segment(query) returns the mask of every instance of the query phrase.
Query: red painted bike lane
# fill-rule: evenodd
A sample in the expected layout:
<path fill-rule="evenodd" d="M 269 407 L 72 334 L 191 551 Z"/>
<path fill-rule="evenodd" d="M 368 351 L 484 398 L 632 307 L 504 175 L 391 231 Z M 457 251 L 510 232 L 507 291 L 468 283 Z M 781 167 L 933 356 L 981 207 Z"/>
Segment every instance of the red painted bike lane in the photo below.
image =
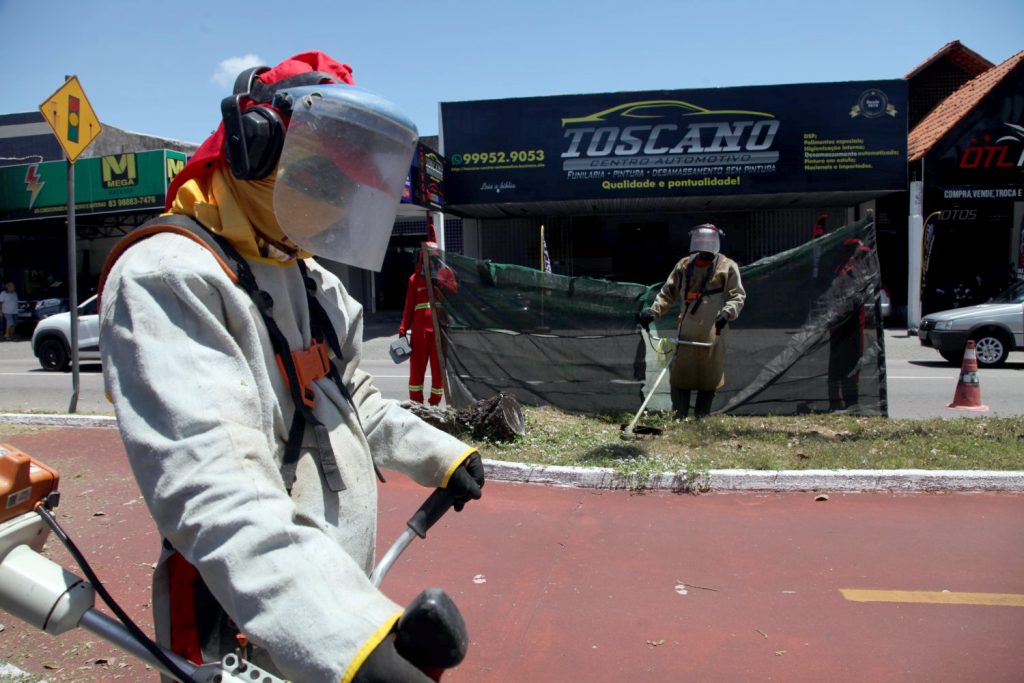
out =
<path fill-rule="evenodd" d="M 1024 655 L 1024 496 L 1012 494 L 834 494 L 818 502 L 814 493 L 682 495 L 658 492 L 642 494 L 489 482 L 483 499 L 443 518 L 424 541 L 415 541 L 384 581 L 384 591 L 403 603 L 427 586 L 443 587 L 462 609 L 471 637 L 470 653 L 463 665 L 445 676 L 447 682 L 594 681 L 1021 681 Z M 149 630 L 149 581 L 159 541 L 129 473 L 115 429 L 65 429 L 9 438 L 11 442 L 62 471 L 60 519 L 127 611 Z M 1 614 L 0 657 L 51 680 L 155 680 L 156 675 L 82 630 L 54 639 Z M 381 488 L 379 545 L 386 548 L 428 492 L 394 473 Z M 982 603 L 995 594 L 997 604 L 953 604 L 958 600 Z M 50 554 L 73 570 L 62 550 Z M 932 604 L 906 601 L 924 595 Z"/>

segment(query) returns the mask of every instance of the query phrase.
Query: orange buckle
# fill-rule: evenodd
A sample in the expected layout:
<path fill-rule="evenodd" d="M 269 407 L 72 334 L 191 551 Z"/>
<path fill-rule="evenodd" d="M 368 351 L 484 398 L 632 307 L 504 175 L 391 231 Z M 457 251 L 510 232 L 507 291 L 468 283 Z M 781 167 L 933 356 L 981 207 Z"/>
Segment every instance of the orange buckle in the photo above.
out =
<path fill-rule="evenodd" d="M 310 409 L 314 408 L 316 403 L 316 395 L 312 386 L 314 381 L 327 375 L 330 370 L 330 363 L 327 344 L 314 339 L 310 347 L 301 351 L 296 351 L 291 354 L 296 373 L 300 384 L 303 403 Z M 288 375 L 281 357 L 277 354 L 276 358 L 279 369 L 284 379 L 286 386 L 290 386 Z"/>

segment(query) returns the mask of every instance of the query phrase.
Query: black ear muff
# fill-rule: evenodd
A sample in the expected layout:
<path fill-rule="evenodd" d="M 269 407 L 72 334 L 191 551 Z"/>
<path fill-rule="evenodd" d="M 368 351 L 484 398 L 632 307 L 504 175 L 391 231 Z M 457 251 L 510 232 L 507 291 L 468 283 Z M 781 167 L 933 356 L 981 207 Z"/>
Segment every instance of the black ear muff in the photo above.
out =
<path fill-rule="evenodd" d="M 232 91 L 234 95 L 247 95 L 252 92 L 255 86 L 258 82 L 258 76 L 270 70 L 268 66 L 257 66 L 248 68 L 240 73 L 235 82 Z"/>
<path fill-rule="evenodd" d="M 273 171 L 277 164 L 283 146 L 285 126 L 280 116 L 273 110 L 259 105 L 250 107 L 243 112 L 239 108 L 238 96 L 225 98 L 222 102 L 222 111 L 225 127 L 225 146 L 226 156 L 233 175 L 238 179 L 253 180 L 264 178 Z"/>
<path fill-rule="evenodd" d="M 257 105 L 241 110 L 241 101 L 244 96 L 262 102 L 262 97 L 253 98 L 251 94 L 258 83 L 257 77 L 269 68 L 255 67 L 241 73 L 235 83 L 233 95 L 223 99 L 221 105 L 222 115 L 225 128 L 225 153 L 233 175 L 237 178 L 247 180 L 261 179 L 270 174 L 276 166 L 283 146 L 285 127 L 281 117 L 272 109 Z"/>

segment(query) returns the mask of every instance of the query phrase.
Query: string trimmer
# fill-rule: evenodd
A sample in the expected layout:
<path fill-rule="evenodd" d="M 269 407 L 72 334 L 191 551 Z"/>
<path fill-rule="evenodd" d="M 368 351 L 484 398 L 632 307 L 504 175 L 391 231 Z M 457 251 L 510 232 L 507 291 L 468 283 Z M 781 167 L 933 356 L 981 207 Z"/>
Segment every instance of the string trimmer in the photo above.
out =
<path fill-rule="evenodd" d="M 245 659 L 240 653 L 227 655 L 220 661 L 198 665 L 156 644 L 136 625 L 109 594 L 79 550 L 50 513 L 59 504 L 59 473 L 10 445 L 0 443 L 0 567 L 0 609 L 54 636 L 82 627 L 182 683 L 285 683 L 280 679 Z M 438 680 L 442 670 L 461 664 L 469 643 L 465 625 L 455 605 L 441 589 L 427 589 L 411 602 L 399 621 L 395 647 L 401 655 Z M 424 538 L 427 530 L 453 505 L 452 497 L 446 489 L 436 489 L 407 523 L 408 528 L 382 559 L 372 575 L 373 584 L 379 586 L 389 568 L 415 537 Z M 87 577 L 87 582 L 39 553 L 51 531 L 61 540 Z M 95 610 L 95 593 L 99 594 L 118 619 Z M 428 652 L 416 646 L 423 642 L 432 644 Z"/>
<path fill-rule="evenodd" d="M 656 353 L 668 355 L 668 359 L 665 366 L 661 371 L 631 422 L 621 428 L 620 438 L 627 441 L 636 440 L 638 431 L 644 435 L 655 435 L 660 434 L 662 430 L 652 427 L 642 426 L 638 427 L 637 424 L 646 407 L 665 376 L 669 371 L 675 359 L 675 346 L 680 345 L 685 345 L 701 347 L 712 347 L 712 342 L 699 342 L 680 339 L 660 338 L 656 349 Z"/>

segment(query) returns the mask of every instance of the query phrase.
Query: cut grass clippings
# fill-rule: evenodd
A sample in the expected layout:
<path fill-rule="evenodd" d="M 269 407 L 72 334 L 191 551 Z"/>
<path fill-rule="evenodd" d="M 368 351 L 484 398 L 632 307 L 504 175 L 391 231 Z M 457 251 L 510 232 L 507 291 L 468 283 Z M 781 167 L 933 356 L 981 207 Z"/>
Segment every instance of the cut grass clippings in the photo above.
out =
<path fill-rule="evenodd" d="M 910 420 L 830 414 L 803 416 L 714 416 L 701 420 L 672 421 L 667 413 L 644 414 L 639 423 L 664 430 L 659 436 L 645 436 L 632 441 L 622 441 L 620 426 L 631 421 L 633 414 L 597 415 L 570 413 L 549 407 L 523 407 L 527 434 L 511 443 L 470 440 L 485 458 L 531 464 L 611 468 L 627 476 L 664 472 L 705 472 L 711 469 L 798 470 L 805 469 L 915 469 L 938 470 L 1024 470 L 1024 417 L 959 417 L 948 419 Z"/>

